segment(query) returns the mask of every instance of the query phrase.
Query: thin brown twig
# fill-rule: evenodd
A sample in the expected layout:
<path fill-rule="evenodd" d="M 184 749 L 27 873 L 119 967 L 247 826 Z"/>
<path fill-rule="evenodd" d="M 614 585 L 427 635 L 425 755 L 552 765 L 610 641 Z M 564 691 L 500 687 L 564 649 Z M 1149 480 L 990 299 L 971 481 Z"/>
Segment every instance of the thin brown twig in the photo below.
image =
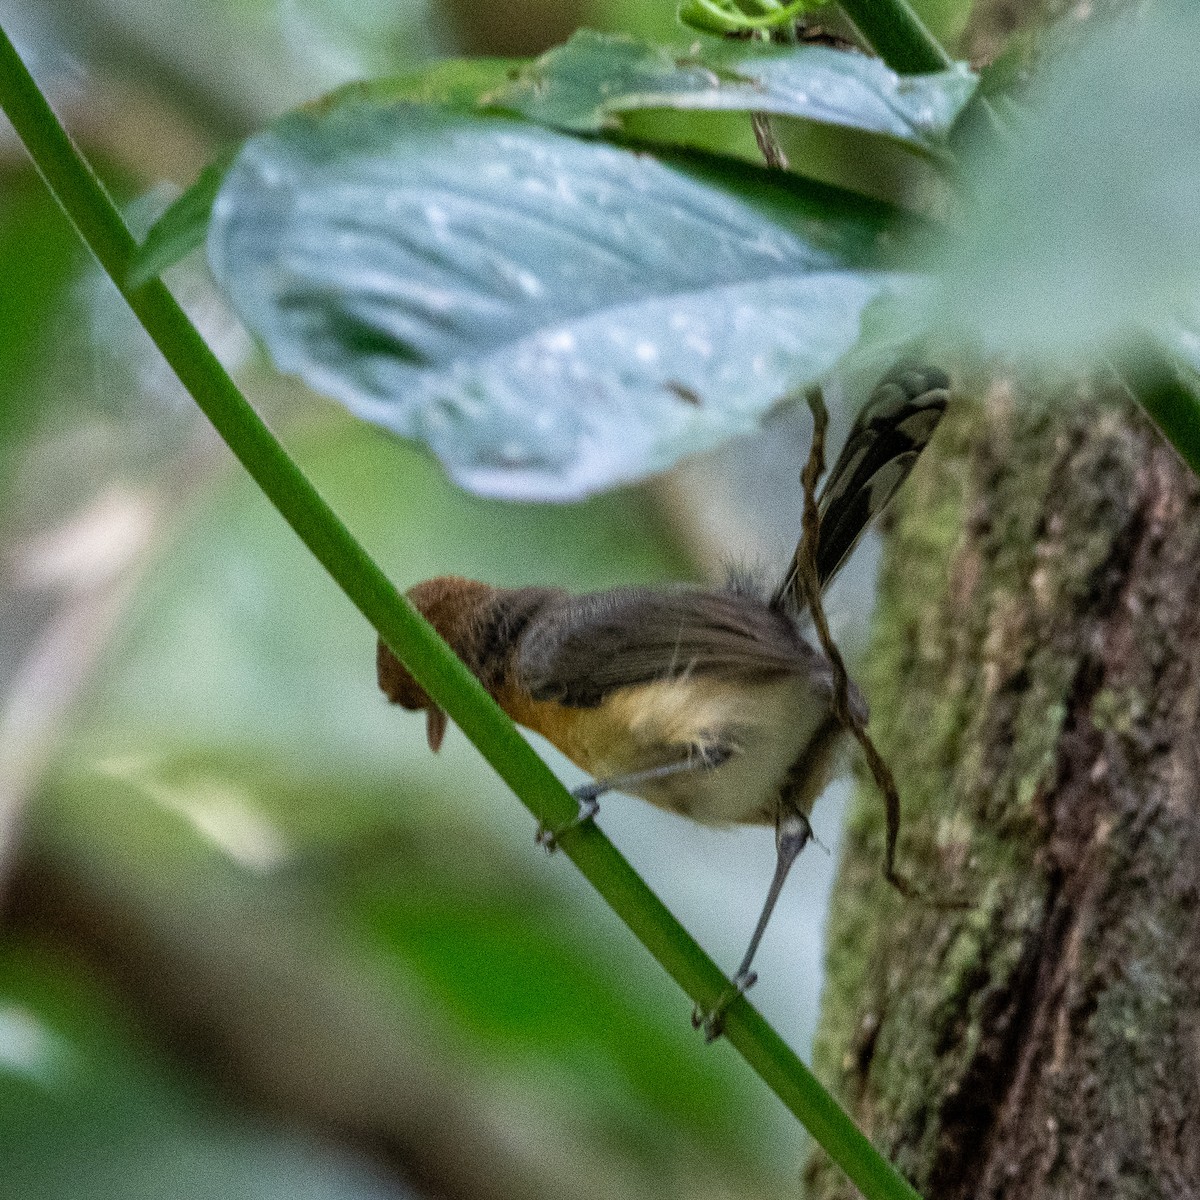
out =
<path fill-rule="evenodd" d="M 754 112 L 751 116 L 752 130 L 761 153 L 767 166 L 772 169 L 788 170 L 789 161 L 776 137 L 768 113 Z"/>
<path fill-rule="evenodd" d="M 831 664 L 834 686 L 833 704 L 835 715 L 861 746 L 876 784 L 884 799 L 887 825 L 884 870 L 885 879 L 905 897 L 920 896 L 919 890 L 895 869 L 895 854 L 900 826 L 900 798 L 892 773 L 849 701 L 850 682 L 843 657 L 831 635 L 823 608 L 816 563 L 820 519 L 816 491 L 818 483 L 825 470 L 824 452 L 828 415 L 820 387 L 812 387 L 804 393 L 814 420 L 812 448 L 801 477 L 804 494 L 801 543 L 796 556 L 797 575 L 823 651 Z"/>

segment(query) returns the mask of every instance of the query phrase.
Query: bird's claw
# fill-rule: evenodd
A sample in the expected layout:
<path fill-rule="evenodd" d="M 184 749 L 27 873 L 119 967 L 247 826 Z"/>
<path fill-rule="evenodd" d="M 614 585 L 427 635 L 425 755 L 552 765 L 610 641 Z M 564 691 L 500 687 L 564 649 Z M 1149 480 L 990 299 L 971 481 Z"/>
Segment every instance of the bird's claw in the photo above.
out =
<path fill-rule="evenodd" d="M 712 1010 L 704 1013 L 697 1005 L 693 1009 L 691 1019 L 693 1028 L 703 1030 L 706 1043 L 711 1043 L 721 1036 L 724 1030 L 725 1015 L 731 1005 L 757 982 L 757 975 L 754 971 L 744 974 L 740 973 L 734 977 L 732 986 L 726 989 Z"/>
<path fill-rule="evenodd" d="M 590 784 L 571 792 L 579 803 L 579 811 L 574 818 L 556 830 L 549 829 L 544 823 L 539 821 L 535 837 L 535 843 L 551 853 L 558 849 L 558 840 L 562 833 L 592 821 L 599 811 L 599 801 L 594 789 Z"/>

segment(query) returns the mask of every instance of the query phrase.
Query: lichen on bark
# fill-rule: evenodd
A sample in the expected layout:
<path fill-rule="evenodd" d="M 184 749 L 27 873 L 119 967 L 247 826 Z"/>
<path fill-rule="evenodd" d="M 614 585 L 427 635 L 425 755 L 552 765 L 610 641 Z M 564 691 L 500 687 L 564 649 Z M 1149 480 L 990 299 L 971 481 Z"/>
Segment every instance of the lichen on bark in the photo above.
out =
<path fill-rule="evenodd" d="M 1198 823 L 1200 672 L 1195 605 L 1200 589 L 1200 502 L 1195 481 L 1112 381 L 1029 378 L 967 382 L 936 438 L 898 499 L 882 575 L 873 646 L 859 678 L 872 704 L 871 730 L 896 773 L 904 805 L 900 863 L 934 897 L 969 900 L 961 910 L 903 899 L 880 879 L 884 819 L 878 797 L 861 785 L 834 896 L 817 1067 L 872 1137 L 928 1197 L 1184 1195 L 1200 1187 L 1200 944 L 1200 829 Z M 806 1171 L 813 1197 L 855 1194 L 819 1153 Z"/>

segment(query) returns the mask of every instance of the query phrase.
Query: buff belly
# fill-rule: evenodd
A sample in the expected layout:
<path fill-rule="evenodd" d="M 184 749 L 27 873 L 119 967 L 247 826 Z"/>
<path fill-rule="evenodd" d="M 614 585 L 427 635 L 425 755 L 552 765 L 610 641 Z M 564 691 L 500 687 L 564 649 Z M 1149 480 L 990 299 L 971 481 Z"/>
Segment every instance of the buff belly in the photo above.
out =
<path fill-rule="evenodd" d="M 513 718 L 542 734 L 597 780 L 613 780 L 690 757 L 699 764 L 704 752 L 733 751 L 718 767 L 701 766 L 652 781 L 620 787 L 658 806 L 710 825 L 774 823 L 781 788 L 793 765 L 807 756 L 805 784 L 792 800 L 806 812 L 826 784 L 834 765 L 834 738 L 819 735 L 828 730 L 830 713 L 827 697 L 798 678 L 749 685 L 702 677 L 667 680 L 615 690 L 600 706 L 579 709 L 535 700 L 509 707 Z"/>

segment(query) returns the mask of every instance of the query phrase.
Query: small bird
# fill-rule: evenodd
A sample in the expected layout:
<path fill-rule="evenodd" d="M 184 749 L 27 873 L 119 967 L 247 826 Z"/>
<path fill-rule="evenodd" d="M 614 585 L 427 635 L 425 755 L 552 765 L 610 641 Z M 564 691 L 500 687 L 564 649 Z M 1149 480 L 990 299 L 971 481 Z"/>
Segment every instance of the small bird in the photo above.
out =
<path fill-rule="evenodd" d="M 865 700 L 848 680 L 832 642 L 833 659 L 808 641 L 812 619 L 803 584 L 803 537 L 783 581 L 767 594 L 739 578 L 723 589 L 621 587 L 580 596 L 552 587 L 499 588 L 458 577 L 439 577 L 415 585 L 407 595 L 515 722 L 539 733 L 594 778 L 573 792 L 581 806 L 575 825 L 595 817 L 600 795 L 618 790 L 708 825 L 767 824 L 776 828 L 777 868 L 749 947 L 734 977 L 735 996 L 753 984 L 751 964 L 791 865 L 812 834 L 807 815 L 837 768 L 855 728 L 860 736 L 868 715 Z M 837 575 L 873 517 L 883 509 L 907 476 L 946 410 L 949 382 L 943 371 L 904 364 L 885 375 L 863 407 L 814 507 L 816 545 L 807 552 L 819 591 Z M 426 713 L 428 743 L 438 750 L 448 719 L 381 640 L 377 660 L 379 686 L 393 703 Z M 710 1040 L 720 1032 L 724 1004 L 702 1019 Z M 889 799 L 889 879 L 895 821 Z M 837 673 L 842 671 L 844 711 L 839 713 Z M 555 834 L 539 830 L 539 839 L 553 849 Z"/>

